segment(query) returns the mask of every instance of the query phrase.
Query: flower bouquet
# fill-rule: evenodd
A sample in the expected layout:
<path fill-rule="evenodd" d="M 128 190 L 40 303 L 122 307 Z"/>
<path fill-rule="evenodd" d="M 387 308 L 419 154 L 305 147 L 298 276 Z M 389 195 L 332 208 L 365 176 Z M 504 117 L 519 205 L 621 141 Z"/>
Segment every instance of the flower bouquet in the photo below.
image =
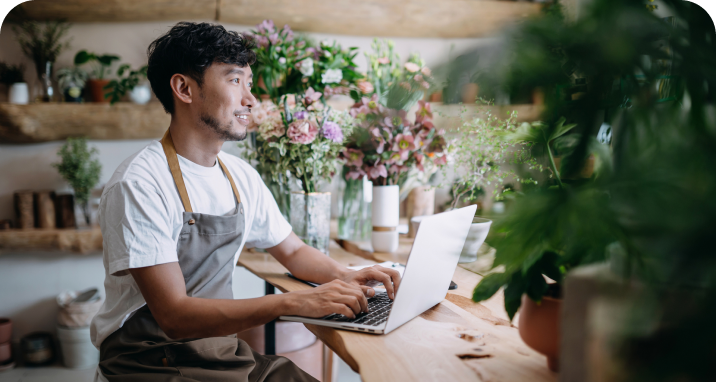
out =
<path fill-rule="evenodd" d="M 322 95 L 327 96 L 334 94 L 349 94 L 351 90 L 356 89 L 356 83 L 363 76 L 356 71 L 356 65 L 353 60 L 357 54 L 355 47 L 344 49 L 335 42 L 323 41 L 318 44 L 303 36 L 295 36 L 288 24 L 279 30 L 271 20 L 265 20 L 247 35 L 256 41 L 257 62 L 255 68 L 259 84 L 254 88 L 257 95 L 266 97 L 277 103 L 281 97 L 287 94 L 302 94 L 310 88 L 323 90 Z"/>
<path fill-rule="evenodd" d="M 352 132 L 354 121 L 348 112 L 339 112 L 318 102 L 322 94 L 309 88 L 303 96 L 289 95 L 283 96 L 279 108 L 267 102 L 263 103 L 256 134 L 255 150 L 248 153 L 249 159 L 257 160 L 258 166 L 267 174 L 271 174 L 271 181 L 289 190 L 289 176 L 300 184 L 302 192 L 291 192 L 290 207 L 290 221 L 295 233 L 309 244 L 327 254 L 330 229 L 330 193 L 317 192 L 319 182 L 329 180 L 336 172 L 340 162 L 339 156 L 343 148 L 344 138 Z"/>

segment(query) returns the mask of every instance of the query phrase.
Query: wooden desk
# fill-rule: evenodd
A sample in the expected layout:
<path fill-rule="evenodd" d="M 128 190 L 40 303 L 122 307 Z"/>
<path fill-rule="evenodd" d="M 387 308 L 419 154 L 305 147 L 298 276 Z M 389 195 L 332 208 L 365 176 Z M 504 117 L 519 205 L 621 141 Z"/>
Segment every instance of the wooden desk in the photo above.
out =
<path fill-rule="evenodd" d="M 457 266 L 454 280 L 460 288 L 449 292 L 444 301 L 387 335 L 374 335 L 334 329 L 312 325 L 305 326 L 320 339 L 366 381 L 556 381 L 557 375 L 546 368 L 545 357 L 528 348 L 521 340 L 516 328 L 508 324 L 502 303 L 502 295 L 498 294 L 485 303 L 477 304 L 471 301 L 472 290 L 481 277 Z M 285 276 L 286 269 L 268 254 L 243 251 L 238 263 L 284 292 L 306 289 L 311 287 Z M 369 257 L 380 261 L 391 260 L 405 262 L 406 255 L 373 254 L 360 256 L 345 250 L 336 243 L 331 241 L 330 253 L 332 258 L 348 266 L 374 263 Z"/>

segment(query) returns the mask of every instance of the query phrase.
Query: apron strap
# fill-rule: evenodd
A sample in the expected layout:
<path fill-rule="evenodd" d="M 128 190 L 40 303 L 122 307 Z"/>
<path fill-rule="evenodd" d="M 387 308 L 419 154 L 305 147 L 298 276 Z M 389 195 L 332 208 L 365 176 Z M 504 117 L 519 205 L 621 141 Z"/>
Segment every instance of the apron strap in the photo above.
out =
<path fill-rule="evenodd" d="M 174 144 L 169 130 L 168 129 L 161 141 L 169 166 L 173 178 L 178 190 L 181 199 L 186 212 L 193 212 L 189 198 L 183 178 L 177 156 Z"/>
<path fill-rule="evenodd" d="M 237 205 L 241 203 L 241 198 L 238 190 L 230 173 L 224 164 L 218 156 L 217 155 L 217 160 L 222 169 L 224 173 L 227 177 L 230 182 L 233 191 L 236 198 L 237 204 Z"/>
<path fill-rule="evenodd" d="M 169 165 L 170 171 L 177 187 L 178 191 L 186 212 L 193 212 L 181 171 L 173 141 L 169 130 L 168 129 L 161 141 Z M 217 160 L 220 166 L 230 183 L 237 202 L 237 205 L 241 203 L 240 194 L 230 173 L 219 157 L 217 155 Z"/>

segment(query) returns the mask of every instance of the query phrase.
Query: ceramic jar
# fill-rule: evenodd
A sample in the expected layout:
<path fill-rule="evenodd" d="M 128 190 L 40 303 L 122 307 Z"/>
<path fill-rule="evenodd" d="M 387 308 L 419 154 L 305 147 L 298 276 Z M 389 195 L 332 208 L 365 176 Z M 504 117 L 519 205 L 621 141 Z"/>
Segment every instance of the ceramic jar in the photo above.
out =
<path fill-rule="evenodd" d="M 373 186 L 372 193 L 372 226 L 371 241 L 374 252 L 382 252 L 393 253 L 397 251 L 399 243 L 399 238 L 397 229 L 399 222 L 399 206 L 400 202 L 399 191 L 399 186 L 394 185 L 392 186 Z"/>
<path fill-rule="evenodd" d="M 544 354 L 547 358 L 547 364 L 550 370 L 557 372 L 559 368 L 560 318 L 562 300 L 545 296 L 539 305 L 525 294 L 523 294 L 519 320 L 519 332 L 521 337 L 526 344 L 538 352 Z"/>
<path fill-rule="evenodd" d="M 11 85 L 9 91 L 9 103 L 16 104 L 28 104 L 30 99 L 29 92 L 29 88 L 27 83 L 22 82 L 20 83 L 16 83 Z"/>

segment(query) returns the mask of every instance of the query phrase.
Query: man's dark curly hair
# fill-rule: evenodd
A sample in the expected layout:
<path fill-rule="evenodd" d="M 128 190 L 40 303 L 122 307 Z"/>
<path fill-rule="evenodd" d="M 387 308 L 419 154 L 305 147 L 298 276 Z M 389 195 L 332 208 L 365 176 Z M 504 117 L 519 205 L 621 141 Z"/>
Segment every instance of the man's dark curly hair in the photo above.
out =
<path fill-rule="evenodd" d="M 169 32 L 153 41 L 148 48 L 148 66 L 147 77 L 155 94 L 162 104 L 167 113 L 174 114 L 174 104 L 172 92 L 170 85 L 170 78 L 177 73 L 190 76 L 201 88 L 205 70 L 214 63 L 222 63 L 233 64 L 243 67 L 254 64 L 256 58 L 253 40 L 234 31 L 227 31 L 223 26 L 207 23 L 180 22 L 171 28 Z"/>

